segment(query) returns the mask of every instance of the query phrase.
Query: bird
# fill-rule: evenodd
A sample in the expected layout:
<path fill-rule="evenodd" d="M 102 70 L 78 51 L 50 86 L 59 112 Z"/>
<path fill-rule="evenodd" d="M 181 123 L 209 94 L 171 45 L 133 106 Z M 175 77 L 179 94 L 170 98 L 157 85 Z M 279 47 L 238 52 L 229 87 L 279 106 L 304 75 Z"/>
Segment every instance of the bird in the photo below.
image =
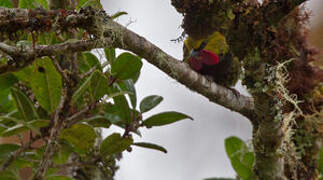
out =
<path fill-rule="evenodd" d="M 241 65 L 237 57 L 233 57 L 233 56 L 228 45 L 224 36 L 220 32 L 216 31 L 209 36 L 203 39 L 195 39 L 189 36 L 184 40 L 184 45 L 183 49 L 184 53 L 184 62 L 188 63 L 191 68 L 195 71 L 205 76 L 216 83 L 231 89 L 237 82 L 239 78 L 241 71 Z"/>

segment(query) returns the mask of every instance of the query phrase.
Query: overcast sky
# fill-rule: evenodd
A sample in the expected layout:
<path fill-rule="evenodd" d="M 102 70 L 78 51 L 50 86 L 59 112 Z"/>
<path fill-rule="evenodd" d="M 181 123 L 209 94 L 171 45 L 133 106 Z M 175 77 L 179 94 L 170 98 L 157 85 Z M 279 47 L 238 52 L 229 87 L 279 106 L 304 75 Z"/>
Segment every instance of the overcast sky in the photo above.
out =
<path fill-rule="evenodd" d="M 146 117 L 159 112 L 172 110 L 182 112 L 187 114 L 194 118 L 194 121 L 185 120 L 171 125 L 149 129 L 142 129 L 143 138 L 135 137 L 135 141 L 140 141 L 151 142 L 162 145 L 169 150 L 167 154 L 156 151 L 134 147 L 131 153 L 126 152 L 121 162 L 119 163 L 121 167 L 116 176 L 116 180 L 201 180 L 208 177 L 234 177 L 235 174 L 225 153 L 224 148 L 224 139 L 230 136 L 237 136 L 245 140 L 250 140 L 252 130 L 249 121 L 240 115 L 208 101 L 208 100 L 200 95 L 189 90 L 153 66 L 144 61 L 144 65 L 142 70 L 140 79 L 136 85 L 138 98 L 140 100 L 149 95 L 160 95 L 164 97 L 164 101 L 160 105 L 144 117 Z M 103 6 L 108 14 L 112 14 L 118 11 L 126 11 L 128 15 L 120 17 L 117 21 L 124 25 L 130 24 L 128 28 L 149 40 L 166 52 L 176 58 L 182 59 L 182 43 L 174 43 L 169 40 L 179 37 L 182 31 L 180 27 L 182 20 L 182 15 L 178 14 L 174 8 L 170 5 L 170 0 L 102 0 Z M 238 83 L 237 87 L 242 93 L 246 93 L 245 89 Z M 311 4 L 318 3 L 323 0 L 312 0 Z M 109 135 L 112 131 L 105 131 L 103 135 Z M 122 132 L 117 127 L 112 130 Z"/>

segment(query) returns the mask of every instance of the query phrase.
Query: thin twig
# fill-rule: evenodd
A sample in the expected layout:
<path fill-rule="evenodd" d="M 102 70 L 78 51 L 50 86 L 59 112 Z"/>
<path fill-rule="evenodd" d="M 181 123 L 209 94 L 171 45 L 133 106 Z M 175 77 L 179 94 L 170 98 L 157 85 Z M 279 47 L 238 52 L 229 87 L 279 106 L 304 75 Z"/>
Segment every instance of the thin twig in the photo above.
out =
<path fill-rule="evenodd" d="M 70 127 L 78 122 L 79 120 L 78 118 L 82 116 L 84 114 L 95 108 L 95 107 L 97 103 L 96 101 L 95 103 L 93 103 L 87 106 L 78 112 L 74 114 L 66 119 L 67 125 L 67 127 Z"/>
<path fill-rule="evenodd" d="M 29 149 L 32 144 L 39 139 L 41 138 L 39 137 L 37 138 L 31 139 L 30 141 L 26 143 L 16 151 L 3 163 L 2 164 L 0 168 L 0 173 L 7 169 L 15 159 L 28 149 Z"/>
<path fill-rule="evenodd" d="M 67 76 L 65 72 L 61 67 L 59 64 L 59 63 L 55 57 L 51 56 L 49 56 L 51 60 L 52 58 L 53 63 L 57 70 L 61 75 L 66 82 L 69 82 L 69 78 Z"/>
<path fill-rule="evenodd" d="M 65 89 L 63 89 L 63 91 L 60 102 L 55 112 L 54 119 L 54 125 L 51 129 L 50 136 L 48 140 L 46 148 L 42 158 L 42 160 L 40 163 L 40 165 L 35 174 L 33 178 L 33 180 L 42 180 L 49 167 L 53 155 L 56 150 L 56 140 L 63 126 L 63 123 L 61 119 L 60 120 L 60 115 L 64 107 L 64 105 L 68 97 L 67 96 L 67 90 Z"/>

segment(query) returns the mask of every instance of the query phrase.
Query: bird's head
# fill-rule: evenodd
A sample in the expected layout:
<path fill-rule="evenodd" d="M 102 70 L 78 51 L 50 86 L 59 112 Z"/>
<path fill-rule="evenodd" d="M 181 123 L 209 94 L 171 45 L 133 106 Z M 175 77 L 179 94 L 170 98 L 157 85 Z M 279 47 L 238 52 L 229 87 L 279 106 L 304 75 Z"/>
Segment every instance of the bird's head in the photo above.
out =
<path fill-rule="evenodd" d="M 193 69 L 198 72 L 200 72 L 205 65 L 211 65 L 209 66 L 215 65 L 219 63 L 219 57 L 214 53 L 208 50 L 204 49 L 207 46 L 208 42 L 208 41 L 204 40 L 206 41 L 202 41 L 200 45 L 196 49 L 194 48 L 191 49 L 188 59 L 188 63 L 192 69 Z"/>

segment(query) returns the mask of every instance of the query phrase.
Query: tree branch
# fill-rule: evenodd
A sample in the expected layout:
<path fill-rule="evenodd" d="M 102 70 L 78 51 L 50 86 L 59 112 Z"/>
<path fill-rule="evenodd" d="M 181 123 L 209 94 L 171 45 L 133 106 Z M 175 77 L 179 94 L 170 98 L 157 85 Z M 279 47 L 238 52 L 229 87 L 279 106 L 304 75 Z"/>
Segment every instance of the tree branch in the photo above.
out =
<path fill-rule="evenodd" d="M 241 114 L 252 120 L 254 115 L 253 111 L 254 107 L 253 99 L 236 93 L 236 91 L 218 85 L 195 72 L 185 63 L 174 58 L 164 52 L 146 39 L 127 29 L 114 21 L 104 13 L 100 11 L 98 12 L 92 9 L 87 9 L 82 12 L 77 13 L 71 12 L 67 12 L 67 14 L 72 14 L 70 18 L 62 18 L 62 20 L 71 24 L 75 27 L 83 28 L 85 29 L 96 37 L 101 39 L 97 40 L 79 41 L 72 43 L 68 42 L 56 45 L 46 46 L 35 46 L 35 54 L 32 50 L 28 54 L 32 57 L 36 55 L 37 57 L 61 54 L 68 52 L 89 50 L 94 48 L 107 47 L 108 45 L 131 51 L 132 52 L 146 59 L 150 63 L 154 65 L 167 74 L 192 90 L 208 98 L 209 100 Z M 0 67 L 0 74 L 10 71 L 15 71 L 21 68 L 21 66 L 17 66 L 4 65 Z M 49 14 L 50 11 L 43 10 L 42 12 L 32 12 L 35 14 L 40 13 L 40 15 Z M 23 63 L 16 63 L 19 64 L 23 64 L 23 67 L 31 63 L 33 59 L 32 58 Z M 4 8 L 0 8 L 0 20 L 2 19 L 1 12 Z M 54 26 L 45 25 L 49 28 L 54 28 Z M 56 16 L 60 16 L 60 14 L 56 12 Z M 39 17 L 39 21 L 41 21 L 42 17 Z M 14 51 L 16 52 L 21 55 L 21 52 Z M 28 13 L 24 15 L 28 17 Z M 104 38 L 107 38 L 104 43 Z M 17 9 L 13 11 L 18 11 Z"/>
<path fill-rule="evenodd" d="M 53 119 L 54 123 L 53 127 L 51 128 L 50 135 L 48 142 L 39 167 L 36 172 L 33 178 L 31 179 L 36 180 L 42 180 L 49 167 L 51 163 L 52 156 L 53 156 L 56 150 L 56 141 L 59 134 L 63 127 L 63 120 L 61 116 L 61 114 L 65 104 L 69 97 L 67 97 L 66 92 L 67 94 L 66 89 L 63 89 L 63 91 L 60 102 L 57 108 Z"/>
<path fill-rule="evenodd" d="M 118 42 L 114 43 L 118 47 L 122 49 L 128 50 L 144 58 L 150 63 L 154 65 L 167 74 L 190 89 L 206 97 L 211 101 L 223 106 L 231 110 L 239 113 L 245 116 L 251 120 L 253 120 L 254 115 L 253 111 L 254 107 L 253 99 L 249 97 L 244 96 L 238 93 L 238 94 L 233 90 L 226 88 L 208 80 L 208 79 L 192 70 L 187 64 L 172 57 L 150 42 L 144 38 L 120 25 L 118 23 L 111 21 L 105 25 L 109 27 L 102 27 L 108 31 L 112 31 L 116 33 L 121 33 L 121 39 L 118 39 Z M 108 34 L 110 33 L 103 33 Z"/>
<path fill-rule="evenodd" d="M 34 50 L 33 48 L 28 46 L 23 48 L 19 48 L 14 46 L 10 46 L 4 43 L 0 43 L 0 50 L 12 57 L 14 59 L 14 63 L 8 63 L 0 66 L 0 74 L 17 71 L 25 67 L 33 62 L 37 58 L 45 56 L 52 56 L 56 55 L 65 54 L 69 52 L 75 52 L 88 51 L 96 48 L 100 48 L 108 46 L 107 43 L 111 41 L 108 37 L 107 39 L 95 40 L 80 40 L 72 42 L 66 42 L 58 44 L 52 45 L 36 45 Z"/>

